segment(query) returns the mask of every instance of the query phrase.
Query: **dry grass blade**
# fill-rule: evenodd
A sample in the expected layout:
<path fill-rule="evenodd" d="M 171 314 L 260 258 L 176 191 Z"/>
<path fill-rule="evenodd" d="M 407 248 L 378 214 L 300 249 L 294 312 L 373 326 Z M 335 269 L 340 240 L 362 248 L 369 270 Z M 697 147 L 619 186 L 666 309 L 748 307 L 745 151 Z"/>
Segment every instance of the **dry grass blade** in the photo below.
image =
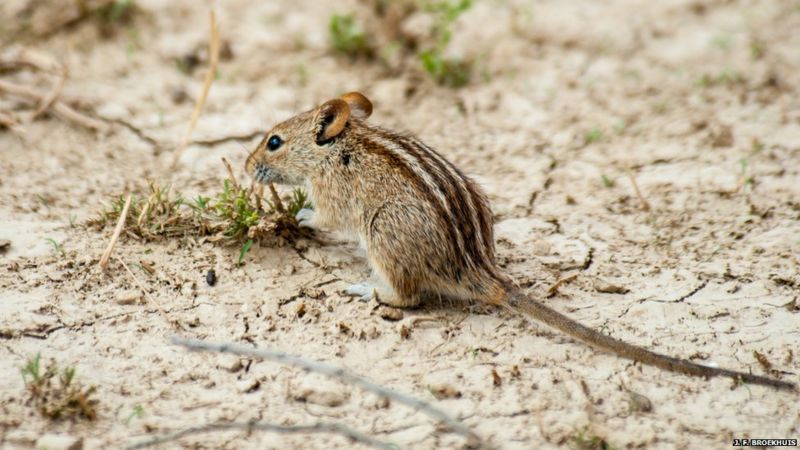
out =
<path fill-rule="evenodd" d="M 65 120 L 83 127 L 96 130 L 105 130 L 107 126 L 105 122 L 87 116 L 77 111 L 60 100 L 54 99 L 51 103 L 49 109 L 55 114 Z M 41 105 L 47 102 L 48 94 L 43 93 L 35 89 L 25 86 L 0 80 L 0 91 L 5 92 L 32 101 L 36 102 Z"/>
<path fill-rule="evenodd" d="M 156 302 L 131 270 L 124 261 L 120 257 L 116 257 L 117 261 L 121 264 L 126 271 L 143 293 L 146 298 L 147 298 L 148 302 L 157 308 L 167 323 L 172 323 L 169 319 L 166 312 L 158 302 Z"/>
<path fill-rule="evenodd" d="M 558 290 L 562 285 L 571 281 L 578 277 L 578 273 L 575 273 L 568 275 L 559 279 L 548 288 L 546 295 L 546 297 L 552 297 Z"/>
<path fill-rule="evenodd" d="M 239 183 L 238 183 L 231 166 L 227 159 L 223 157 L 221 159 L 228 173 L 229 177 L 229 178 L 235 189 L 239 189 L 240 187 Z"/>
<path fill-rule="evenodd" d="M 320 422 L 308 425 L 279 425 L 271 423 L 251 421 L 253 422 L 246 422 L 216 423 L 193 427 L 126 447 L 126 450 L 132 450 L 150 447 L 156 445 L 177 440 L 183 437 L 195 434 L 211 432 L 219 430 L 226 430 L 237 429 L 249 431 L 256 430 L 285 434 L 304 433 L 325 433 L 338 434 L 348 438 L 352 441 L 362 443 L 379 449 L 390 450 L 396 449 L 396 447 L 375 439 L 362 433 L 340 424 Z"/>
<path fill-rule="evenodd" d="M 66 73 L 62 70 L 56 82 L 51 90 L 45 97 L 40 100 L 40 104 L 31 116 L 31 120 L 35 119 L 45 111 L 53 106 L 53 103 L 58 99 L 66 79 Z"/>
<path fill-rule="evenodd" d="M 105 270 L 107 266 L 114 247 L 124 226 L 130 206 L 132 198 L 132 194 L 129 194 L 125 202 L 125 204 L 120 215 L 110 241 L 100 260 L 99 265 L 101 269 Z"/>
<path fill-rule="evenodd" d="M 283 213 L 285 212 L 285 208 L 279 196 L 273 183 L 269 183 L 268 187 L 270 191 L 273 204 L 278 212 Z"/>
<path fill-rule="evenodd" d="M 196 102 L 191 118 L 188 130 L 181 143 L 173 155 L 172 161 L 170 165 L 170 170 L 175 168 L 180 157 L 185 150 L 190 140 L 198 119 L 203 107 L 212 83 L 215 78 L 219 59 L 220 39 L 215 15 L 213 11 L 209 12 L 210 19 L 210 32 L 209 51 L 210 63 L 204 81 L 201 93 Z"/>
<path fill-rule="evenodd" d="M 626 167 L 626 173 L 630 180 L 633 186 L 635 192 L 637 196 L 641 203 L 643 210 L 648 211 L 650 210 L 650 206 L 649 202 L 645 199 L 640 190 L 638 184 L 634 175 L 630 167 Z"/>
<path fill-rule="evenodd" d="M 452 431 L 466 438 L 470 446 L 482 446 L 482 440 L 465 425 L 443 411 L 424 401 L 408 395 L 397 392 L 368 380 L 358 375 L 349 372 L 342 368 L 314 361 L 309 360 L 282 352 L 265 349 L 257 349 L 233 343 L 222 343 L 218 344 L 175 337 L 170 342 L 193 351 L 198 351 L 226 353 L 263 359 L 293 366 L 312 372 L 319 373 L 352 385 L 408 406 L 442 422 Z"/>
<path fill-rule="evenodd" d="M 15 133 L 19 135 L 24 135 L 25 130 L 15 116 L 8 112 L 0 111 L 0 126 L 6 127 Z"/>

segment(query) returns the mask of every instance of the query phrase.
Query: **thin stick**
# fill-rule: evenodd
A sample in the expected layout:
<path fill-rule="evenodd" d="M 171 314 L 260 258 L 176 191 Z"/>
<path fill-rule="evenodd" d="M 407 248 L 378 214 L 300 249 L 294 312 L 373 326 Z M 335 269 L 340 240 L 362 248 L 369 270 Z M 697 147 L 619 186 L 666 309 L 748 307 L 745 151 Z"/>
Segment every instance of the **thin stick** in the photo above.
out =
<path fill-rule="evenodd" d="M 255 185 L 253 189 L 253 193 L 255 198 L 256 207 L 258 211 L 263 211 L 262 205 L 263 189 L 263 185 L 259 183 Z"/>
<path fill-rule="evenodd" d="M 573 273 L 557 280 L 554 284 L 550 286 L 547 291 L 546 297 L 550 297 L 554 295 L 557 291 L 560 286 L 566 283 L 575 279 L 578 275 L 578 273 Z"/>
<path fill-rule="evenodd" d="M 15 133 L 22 135 L 25 133 L 25 130 L 20 123 L 13 115 L 9 112 L 0 111 L 0 125 L 4 126 L 8 128 Z"/>
<path fill-rule="evenodd" d="M 142 291 L 145 296 L 150 304 L 156 307 L 161 313 L 163 318 L 169 323 L 173 323 L 168 319 L 166 310 L 163 309 L 160 303 L 156 302 L 131 270 L 123 260 L 119 257 L 115 257 L 120 264 L 122 265 L 129 275 Z"/>
<path fill-rule="evenodd" d="M 52 89 L 45 97 L 40 100 L 40 104 L 31 117 L 31 121 L 35 119 L 46 110 L 50 108 L 59 96 L 63 87 L 64 83 L 66 79 L 66 74 L 62 71 Z"/>
<path fill-rule="evenodd" d="M 216 423 L 193 427 L 128 446 L 126 450 L 140 449 L 176 440 L 185 436 L 221 430 L 237 429 L 250 431 L 255 430 L 274 432 L 282 434 L 307 433 L 329 433 L 342 435 L 355 442 L 359 442 L 379 449 L 388 450 L 396 449 L 396 447 L 376 439 L 340 424 L 320 422 L 308 425 L 279 425 L 271 423 L 253 421 L 249 422 Z"/>
<path fill-rule="evenodd" d="M 238 183 L 235 176 L 231 166 L 229 162 L 228 162 L 226 158 L 222 157 L 222 161 L 224 165 L 227 170 L 231 182 L 236 190 L 239 190 L 240 185 Z"/>
<path fill-rule="evenodd" d="M 301 368 L 307 371 L 319 373 L 356 386 L 367 391 L 377 394 L 420 411 L 444 423 L 454 432 L 466 438 L 470 445 L 482 445 L 482 440 L 473 432 L 462 423 L 451 417 L 443 411 L 422 400 L 392 390 L 349 372 L 344 369 L 277 351 L 266 349 L 256 349 L 237 344 L 227 343 L 218 344 L 175 337 L 170 340 L 174 344 L 182 346 L 192 351 L 204 351 L 224 353 L 228 353 L 273 361 Z"/>
<path fill-rule="evenodd" d="M 642 206 L 643 210 L 648 211 L 650 210 L 650 206 L 649 202 L 645 199 L 640 190 L 638 184 L 632 171 L 630 167 L 626 167 L 626 172 L 632 184 L 636 194 L 640 201 Z"/>
<path fill-rule="evenodd" d="M 103 130 L 107 128 L 106 123 L 80 113 L 60 100 L 54 100 L 49 108 L 55 114 L 63 119 L 73 123 L 90 129 Z M 40 104 L 47 98 L 47 94 L 40 92 L 35 89 L 25 86 L 7 82 L 0 79 L 0 90 L 29 100 L 38 102 Z"/>
<path fill-rule="evenodd" d="M 100 260 L 99 265 L 102 270 L 105 270 L 107 266 L 114 247 L 124 226 L 128 213 L 132 198 L 132 194 L 129 194 L 127 198 L 109 243 Z"/>
<path fill-rule="evenodd" d="M 203 107 L 212 83 L 216 75 L 219 58 L 219 34 L 214 11 L 209 11 L 210 27 L 209 54 L 210 60 L 208 70 L 205 77 L 201 93 L 196 102 L 194 110 L 192 114 L 189 127 L 180 145 L 176 150 L 169 168 L 174 169 L 177 165 L 179 158 L 185 150 L 191 138 L 191 136 Z"/>
<path fill-rule="evenodd" d="M 273 203 L 278 212 L 283 213 L 285 212 L 285 209 L 273 183 L 269 183 L 268 185 L 271 195 Z"/>

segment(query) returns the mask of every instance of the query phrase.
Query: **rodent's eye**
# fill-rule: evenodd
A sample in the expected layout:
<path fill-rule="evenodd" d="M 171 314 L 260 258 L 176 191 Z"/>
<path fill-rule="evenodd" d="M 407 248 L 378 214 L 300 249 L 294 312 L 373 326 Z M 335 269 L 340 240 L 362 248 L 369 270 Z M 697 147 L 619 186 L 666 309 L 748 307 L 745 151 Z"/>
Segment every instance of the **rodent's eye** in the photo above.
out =
<path fill-rule="evenodd" d="M 274 151 L 278 149 L 283 143 L 282 139 L 278 136 L 274 135 L 269 138 L 269 139 L 267 143 L 267 147 L 270 151 Z"/>

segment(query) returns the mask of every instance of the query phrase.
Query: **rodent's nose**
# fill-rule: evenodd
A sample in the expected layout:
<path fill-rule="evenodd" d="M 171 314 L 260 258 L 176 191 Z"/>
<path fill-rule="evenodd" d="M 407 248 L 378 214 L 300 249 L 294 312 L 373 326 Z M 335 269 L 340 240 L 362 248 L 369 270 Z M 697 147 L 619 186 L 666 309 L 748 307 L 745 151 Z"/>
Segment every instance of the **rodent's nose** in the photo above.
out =
<path fill-rule="evenodd" d="M 270 180 L 271 171 L 268 167 L 260 163 L 256 163 L 254 169 L 251 173 L 255 181 L 261 184 L 267 184 Z"/>
<path fill-rule="evenodd" d="M 246 160 L 245 165 L 245 170 L 248 174 L 252 174 L 256 168 L 256 162 L 255 153 L 251 153 Z"/>

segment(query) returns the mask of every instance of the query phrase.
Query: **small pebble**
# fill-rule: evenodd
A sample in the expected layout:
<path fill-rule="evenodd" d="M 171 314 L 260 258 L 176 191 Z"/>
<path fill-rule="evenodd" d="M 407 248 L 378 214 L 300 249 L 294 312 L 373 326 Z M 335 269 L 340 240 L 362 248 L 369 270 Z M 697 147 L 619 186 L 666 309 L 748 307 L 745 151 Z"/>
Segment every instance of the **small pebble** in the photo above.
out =
<path fill-rule="evenodd" d="M 431 394 L 438 400 L 458 398 L 462 398 L 462 393 L 457 389 L 452 386 L 445 384 L 441 384 L 443 385 L 438 385 L 429 387 Z"/>
<path fill-rule="evenodd" d="M 623 286 L 611 283 L 607 281 L 601 279 L 597 279 L 594 283 L 594 287 L 597 292 L 615 294 L 625 294 L 629 292 L 629 290 Z"/>
<path fill-rule="evenodd" d="M 241 393 L 251 393 L 255 392 L 259 390 L 261 386 L 261 382 L 255 378 L 250 380 L 243 380 L 238 383 L 237 390 Z"/>
<path fill-rule="evenodd" d="M 397 321 L 401 320 L 404 316 L 403 311 L 397 308 L 386 306 L 380 306 L 378 309 L 378 313 L 380 317 L 386 320 L 393 321 Z"/>
<path fill-rule="evenodd" d="M 209 286 L 213 286 L 216 284 L 217 280 L 216 274 L 214 269 L 209 269 L 206 275 L 206 279 L 207 283 Z"/>
<path fill-rule="evenodd" d="M 66 435 L 46 434 L 41 437 L 37 440 L 35 448 L 37 449 L 60 450 L 83 450 L 83 442 L 82 438 L 78 438 Z"/>
<path fill-rule="evenodd" d="M 645 396 L 629 390 L 629 407 L 631 411 L 638 412 L 650 412 L 654 409 L 652 403 L 649 398 L 645 397 Z"/>
<path fill-rule="evenodd" d="M 551 247 L 550 243 L 544 240 L 536 240 L 533 245 L 533 250 L 532 248 L 534 254 L 540 256 L 548 256 L 551 252 Z"/>
<path fill-rule="evenodd" d="M 345 403 L 346 397 L 343 393 L 325 389 L 326 388 L 315 387 L 317 388 L 308 387 L 298 391 L 293 394 L 293 399 L 296 401 L 330 407 L 338 407 Z"/>
<path fill-rule="evenodd" d="M 3 251 L 7 249 L 11 245 L 11 241 L 6 239 L 0 239 L 0 251 Z"/>
<path fill-rule="evenodd" d="M 140 291 L 132 290 L 127 290 L 117 294 L 116 303 L 120 305 L 130 305 L 135 304 L 140 302 L 142 298 L 142 294 Z"/>

